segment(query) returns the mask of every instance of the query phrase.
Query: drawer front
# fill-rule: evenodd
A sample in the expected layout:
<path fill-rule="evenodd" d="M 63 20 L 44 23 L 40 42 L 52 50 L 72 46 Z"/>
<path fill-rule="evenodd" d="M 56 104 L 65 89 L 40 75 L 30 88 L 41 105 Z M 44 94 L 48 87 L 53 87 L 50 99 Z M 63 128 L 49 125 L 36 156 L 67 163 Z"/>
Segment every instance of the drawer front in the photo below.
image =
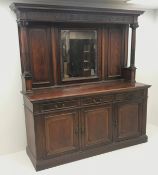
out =
<path fill-rule="evenodd" d="M 103 95 L 103 102 L 105 103 L 108 102 L 106 103 L 111 102 L 114 100 L 114 95 Z"/>
<path fill-rule="evenodd" d="M 144 97 L 144 92 L 142 89 L 142 91 L 128 92 L 126 93 L 116 94 L 115 100 L 118 101 L 130 100 L 141 99 Z"/>
<path fill-rule="evenodd" d="M 100 104 L 107 103 L 113 101 L 113 95 L 104 95 L 100 96 L 95 96 L 82 98 L 82 104 L 83 106 L 92 105 Z"/>
<path fill-rule="evenodd" d="M 56 101 L 44 104 L 41 105 L 41 110 L 44 111 L 49 111 L 63 109 L 67 108 L 71 108 L 78 107 L 80 104 L 79 100 L 66 100 L 64 101 Z"/>
<path fill-rule="evenodd" d="M 102 104 L 103 100 L 102 96 L 95 96 L 91 97 L 88 97 L 82 98 L 82 105 L 86 106 L 87 105 L 101 104 Z"/>

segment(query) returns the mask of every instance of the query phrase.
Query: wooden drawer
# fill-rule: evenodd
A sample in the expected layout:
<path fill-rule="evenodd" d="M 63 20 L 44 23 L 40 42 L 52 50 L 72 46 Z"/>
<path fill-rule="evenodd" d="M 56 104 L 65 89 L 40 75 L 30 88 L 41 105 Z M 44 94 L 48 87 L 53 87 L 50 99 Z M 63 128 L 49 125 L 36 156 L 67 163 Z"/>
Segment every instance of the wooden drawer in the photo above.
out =
<path fill-rule="evenodd" d="M 82 105 L 86 106 L 87 105 L 101 104 L 103 101 L 103 100 L 102 96 L 95 96 L 91 97 L 88 97 L 82 98 Z"/>
<path fill-rule="evenodd" d="M 62 109 L 67 108 L 71 108 L 78 107 L 80 104 L 79 100 L 67 100 L 63 101 L 56 101 L 44 104 L 41 105 L 41 111 L 49 111 Z"/>
<path fill-rule="evenodd" d="M 113 95 L 101 95 L 103 96 L 98 96 L 86 97 L 82 99 L 82 105 L 87 106 L 85 105 L 89 105 L 102 104 L 107 102 L 107 103 L 112 101 L 113 99 Z"/>
<path fill-rule="evenodd" d="M 131 100 L 140 99 L 144 97 L 144 92 L 142 89 L 142 91 L 128 92 L 129 93 L 116 94 L 115 99 L 117 101 Z"/>
<path fill-rule="evenodd" d="M 103 95 L 103 102 L 105 103 L 112 102 L 114 99 L 114 95 Z"/>

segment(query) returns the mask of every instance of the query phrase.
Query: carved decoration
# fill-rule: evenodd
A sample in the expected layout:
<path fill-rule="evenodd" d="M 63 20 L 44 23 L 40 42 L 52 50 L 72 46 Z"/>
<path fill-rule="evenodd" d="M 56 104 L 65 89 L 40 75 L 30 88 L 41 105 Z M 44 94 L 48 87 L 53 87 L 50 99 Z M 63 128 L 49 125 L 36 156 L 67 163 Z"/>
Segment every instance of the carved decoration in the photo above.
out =
<path fill-rule="evenodd" d="M 26 72 L 26 70 L 23 74 L 23 77 L 27 80 L 31 80 L 32 78 L 32 74 L 30 72 Z"/>
<path fill-rule="evenodd" d="M 18 26 L 22 27 L 26 27 L 29 26 L 29 21 L 23 20 L 17 20 L 17 22 Z"/>
<path fill-rule="evenodd" d="M 43 5 L 27 4 L 27 5 L 19 3 L 13 3 L 10 7 L 16 14 L 19 21 L 22 20 L 36 21 L 51 22 L 56 22 L 56 21 L 60 22 L 65 22 L 69 21 L 70 22 L 91 22 L 100 23 L 98 22 L 107 23 L 113 23 L 132 24 L 137 22 L 137 20 L 138 16 L 143 13 L 142 11 L 126 10 L 120 10 L 114 9 L 116 10 L 110 9 L 95 8 L 77 7 L 71 7 L 47 5 Z"/>
<path fill-rule="evenodd" d="M 129 100 L 136 99 L 142 99 L 144 96 L 144 91 L 143 90 L 141 91 L 137 91 L 129 93 L 116 94 L 116 100 L 119 101 Z"/>
<path fill-rule="evenodd" d="M 36 21 L 51 22 L 55 22 L 59 21 L 64 22 L 95 22 L 100 23 L 98 22 L 107 23 L 117 23 L 128 24 L 133 22 L 133 17 L 131 16 L 121 15 L 117 15 L 99 14 L 85 13 L 79 14 L 81 13 L 70 13 L 52 12 L 42 12 L 41 11 L 40 16 L 35 12 L 30 12 L 26 14 L 28 15 L 23 15 L 24 19 L 31 19 L 31 21 Z"/>
<path fill-rule="evenodd" d="M 138 23 L 133 23 L 135 24 L 130 24 L 130 26 L 132 29 L 133 30 L 137 30 L 135 29 L 139 27 Z"/>

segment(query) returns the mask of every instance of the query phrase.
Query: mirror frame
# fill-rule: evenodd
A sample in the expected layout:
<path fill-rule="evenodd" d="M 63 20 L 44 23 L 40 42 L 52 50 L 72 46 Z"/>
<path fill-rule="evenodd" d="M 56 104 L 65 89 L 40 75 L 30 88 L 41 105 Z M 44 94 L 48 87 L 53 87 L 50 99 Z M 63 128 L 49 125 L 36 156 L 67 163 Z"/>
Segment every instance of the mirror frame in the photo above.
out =
<path fill-rule="evenodd" d="M 60 83 L 63 84 L 68 84 L 75 83 L 86 82 L 97 81 L 101 80 L 101 31 L 99 27 L 92 27 L 80 26 L 74 27 L 76 26 L 66 26 L 66 25 L 59 28 L 58 28 L 59 48 L 59 52 L 60 68 Z M 62 51 L 61 34 L 61 30 L 67 30 L 78 31 L 95 30 L 97 33 L 97 38 L 96 45 L 97 47 L 96 60 L 97 58 L 95 67 L 97 68 L 96 75 L 92 76 L 82 77 L 73 77 L 68 79 L 64 79 L 63 72 L 63 64 Z"/>

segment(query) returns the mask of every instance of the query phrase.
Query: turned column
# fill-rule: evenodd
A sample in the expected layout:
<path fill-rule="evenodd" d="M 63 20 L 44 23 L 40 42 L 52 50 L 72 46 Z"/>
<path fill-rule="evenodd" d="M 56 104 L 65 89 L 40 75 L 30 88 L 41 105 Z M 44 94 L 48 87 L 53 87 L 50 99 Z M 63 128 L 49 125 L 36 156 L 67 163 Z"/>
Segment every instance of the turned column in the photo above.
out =
<path fill-rule="evenodd" d="M 29 54 L 29 50 L 28 35 L 28 28 L 29 22 L 27 21 L 21 20 L 16 23 L 18 23 L 19 35 L 20 49 L 20 53 L 22 69 L 22 86 L 23 92 L 31 91 L 32 89 L 32 78 L 30 62 Z"/>
<path fill-rule="evenodd" d="M 131 68 L 135 68 L 135 55 L 136 41 L 136 28 L 138 27 L 138 23 L 134 24 L 131 24 L 130 26 L 132 30 L 131 43 L 131 55 L 130 66 Z"/>
<path fill-rule="evenodd" d="M 138 23 L 134 23 L 136 24 L 131 24 L 130 26 L 132 30 L 131 43 L 131 54 L 130 63 L 131 77 L 131 82 L 133 83 L 137 82 L 135 80 L 136 71 L 135 62 L 135 57 L 136 43 L 136 28 L 138 27 Z"/>
<path fill-rule="evenodd" d="M 135 83 L 135 76 L 136 72 L 135 61 L 135 56 L 136 40 L 136 28 L 138 27 L 138 23 L 133 23 L 135 24 L 130 24 L 130 28 L 132 29 L 131 42 L 131 53 L 130 62 L 130 66 L 128 67 L 122 68 L 122 75 L 125 80 L 131 82 L 131 83 Z"/>

